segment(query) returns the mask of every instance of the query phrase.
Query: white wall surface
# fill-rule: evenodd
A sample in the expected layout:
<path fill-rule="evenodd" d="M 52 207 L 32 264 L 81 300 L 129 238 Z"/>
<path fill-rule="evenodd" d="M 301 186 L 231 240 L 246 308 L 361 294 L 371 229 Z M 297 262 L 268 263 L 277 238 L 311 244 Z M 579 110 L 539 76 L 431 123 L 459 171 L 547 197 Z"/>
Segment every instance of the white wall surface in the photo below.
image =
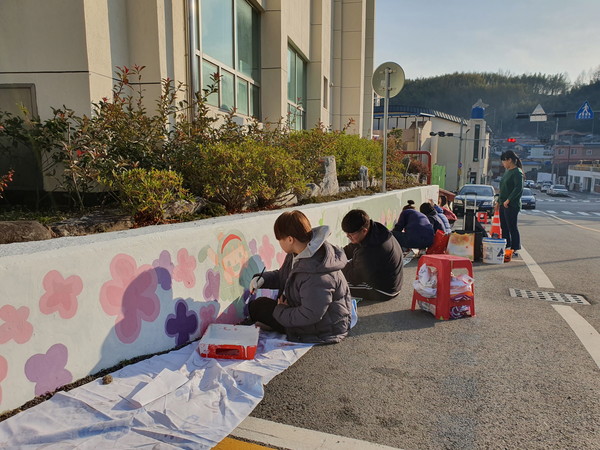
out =
<path fill-rule="evenodd" d="M 0 411 L 14 409 L 36 396 L 136 356 L 162 351 L 198 338 L 211 322 L 235 323 L 244 317 L 247 289 L 252 276 L 266 266 L 267 270 L 278 269 L 285 256 L 273 234 L 273 223 L 282 211 L 235 215 L 187 223 L 149 227 L 133 230 L 80 237 L 69 237 L 37 242 L 0 245 Z M 313 226 L 330 225 L 332 233 L 329 242 L 344 246 L 348 241 L 339 224 L 347 211 L 354 208 L 364 208 L 373 219 L 392 227 L 407 200 L 412 199 L 418 204 L 430 198 L 437 198 L 437 185 L 423 187 L 299 208 L 309 217 Z M 274 294 L 263 290 L 262 295 Z"/>

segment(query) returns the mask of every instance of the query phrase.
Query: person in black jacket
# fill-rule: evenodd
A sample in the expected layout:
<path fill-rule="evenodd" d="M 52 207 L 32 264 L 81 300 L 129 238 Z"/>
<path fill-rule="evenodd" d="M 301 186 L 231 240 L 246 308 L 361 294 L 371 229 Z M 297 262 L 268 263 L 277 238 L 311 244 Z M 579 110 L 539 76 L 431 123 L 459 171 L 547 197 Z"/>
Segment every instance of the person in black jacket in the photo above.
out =
<path fill-rule="evenodd" d="M 343 248 L 349 261 L 343 270 L 345 276 L 349 284 L 352 297 L 378 301 L 391 299 L 399 294 L 402 285 L 403 275 L 403 257 L 402 250 L 397 240 L 383 224 L 371 220 L 367 213 L 362 210 L 356 209 L 348 212 L 342 220 L 342 228 L 351 243 Z"/>

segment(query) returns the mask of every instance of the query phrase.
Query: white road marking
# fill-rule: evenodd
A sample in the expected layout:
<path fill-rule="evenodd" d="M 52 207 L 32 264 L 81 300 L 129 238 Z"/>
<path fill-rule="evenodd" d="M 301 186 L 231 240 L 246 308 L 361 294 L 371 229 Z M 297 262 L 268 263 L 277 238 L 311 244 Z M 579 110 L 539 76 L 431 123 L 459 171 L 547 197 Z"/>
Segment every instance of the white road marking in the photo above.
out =
<path fill-rule="evenodd" d="M 560 211 L 564 214 L 571 215 L 573 215 L 573 213 L 569 211 Z"/>
<path fill-rule="evenodd" d="M 600 368 L 600 334 L 579 314 L 571 307 L 566 305 L 552 305 L 554 309 L 558 312 L 569 325 L 575 333 L 598 367 Z"/>
<path fill-rule="evenodd" d="M 396 450 L 398 448 L 381 445 L 359 440 L 291 426 L 248 416 L 231 434 L 232 436 L 292 450 L 388 450 Z"/>
<path fill-rule="evenodd" d="M 587 216 L 591 215 L 585 212 L 580 212 L 582 211 L 578 212 L 578 214 L 586 216 Z"/>
<path fill-rule="evenodd" d="M 592 214 L 600 216 L 600 213 L 594 212 Z"/>
<path fill-rule="evenodd" d="M 529 253 L 522 247 L 519 251 L 519 253 L 522 259 L 526 264 L 539 287 L 542 288 L 549 288 L 553 289 L 555 287 L 547 276 L 539 266 L 533 259 Z"/>
<path fill-rule="evenodd" d="M 556 214 L 556 211 L 550 210 L 546 211 L 549 213 Z"/>

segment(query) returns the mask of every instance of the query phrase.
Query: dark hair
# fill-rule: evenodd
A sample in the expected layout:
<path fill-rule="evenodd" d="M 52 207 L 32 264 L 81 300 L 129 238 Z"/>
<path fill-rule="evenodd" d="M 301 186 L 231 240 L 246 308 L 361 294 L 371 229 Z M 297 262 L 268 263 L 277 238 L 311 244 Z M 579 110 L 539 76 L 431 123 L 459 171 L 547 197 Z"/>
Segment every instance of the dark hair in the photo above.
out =
<path fill-rule="evenodd" d="M 277 240 L 279 240 L 291 236 L 303 243 L 308 243 L 312 238 L 312 227 L 307 217 L 300 211 L 295 210 L 282 213 L 276 220 L 274 226 L 274 233 Z"/>
<path fill-rule="evenodd" d="M 521 159 L 517 156 L 515 152 L 511 150 L 510 150 L 503 152 L 500 157 L 501 161 L 508 160 L 512 160 L 517 167 L 521 169 L 522 169 L 522 164 Z"/>
<path fill-rule="evenodd" d="M 435 210 L 432 204 L 428 202 L 425 202 L 420 205 L 420 212 L 426 215 L 428 215 L 435 211 Z"/>
<path fill-rule="evenodd" d="M 440 206 L 444 207 L 447 203 L 447 197 L 445 195 L 441 194 L 439 196 L 440 202 Z"/>
<path fill-rule="evenodd" d="M 364 228 L 368 229 L 370 224 L 370 218 L 368 214 L 363 210 L 357 209 L 353 209 L 346 214 L 342 220 L 341 224 L 342 230 L 346 233 L 355 233 L 361 229 Z"/>
<path fill-rule="evenodd" d="M 415 209 L 414 204 L 416 203 L 412 200 L 408 200 L 406 205 L 403 207 L 403 211 L 407 209 Z"/>

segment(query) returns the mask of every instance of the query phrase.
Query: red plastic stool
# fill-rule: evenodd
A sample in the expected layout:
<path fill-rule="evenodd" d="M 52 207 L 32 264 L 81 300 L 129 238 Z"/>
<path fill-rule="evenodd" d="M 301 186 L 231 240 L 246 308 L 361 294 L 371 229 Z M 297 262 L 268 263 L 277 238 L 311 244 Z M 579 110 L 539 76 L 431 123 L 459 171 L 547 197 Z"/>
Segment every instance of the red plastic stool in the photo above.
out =
<path fill-rule="evenodd" d="M 450 319 L 452 307 L 469 306 L 470 316 L 475 316 L 474 297 L 474 287 L 473 290 L 473 297 L 467 300 L 457 301 L 450 300 L 450 284 L 451 274 L 454 269 L 466 269 L 469 276 L 473 278 L 472 262 L 467 258 L 444 254 L 440 255 L 423 255 L 419 260 L 417 270 L 417 280 L 419 270 L 423 264 L 437 269 L 437 296 L 433 298 L 428 298 L 421 295 L 415 290 L 413 294 L 411 310 L 415 310 L 415 307 L 418 301 L 426 302 L 435 307 L 435 312 L 434 317 L 441 320 Z"/>
<path fill-rule="evenodd" d="M 489 223 L 488 222 L 488 214 L 485 212 L 477 212 L 477 219 L 480 223 L 485 224 Z"/>

